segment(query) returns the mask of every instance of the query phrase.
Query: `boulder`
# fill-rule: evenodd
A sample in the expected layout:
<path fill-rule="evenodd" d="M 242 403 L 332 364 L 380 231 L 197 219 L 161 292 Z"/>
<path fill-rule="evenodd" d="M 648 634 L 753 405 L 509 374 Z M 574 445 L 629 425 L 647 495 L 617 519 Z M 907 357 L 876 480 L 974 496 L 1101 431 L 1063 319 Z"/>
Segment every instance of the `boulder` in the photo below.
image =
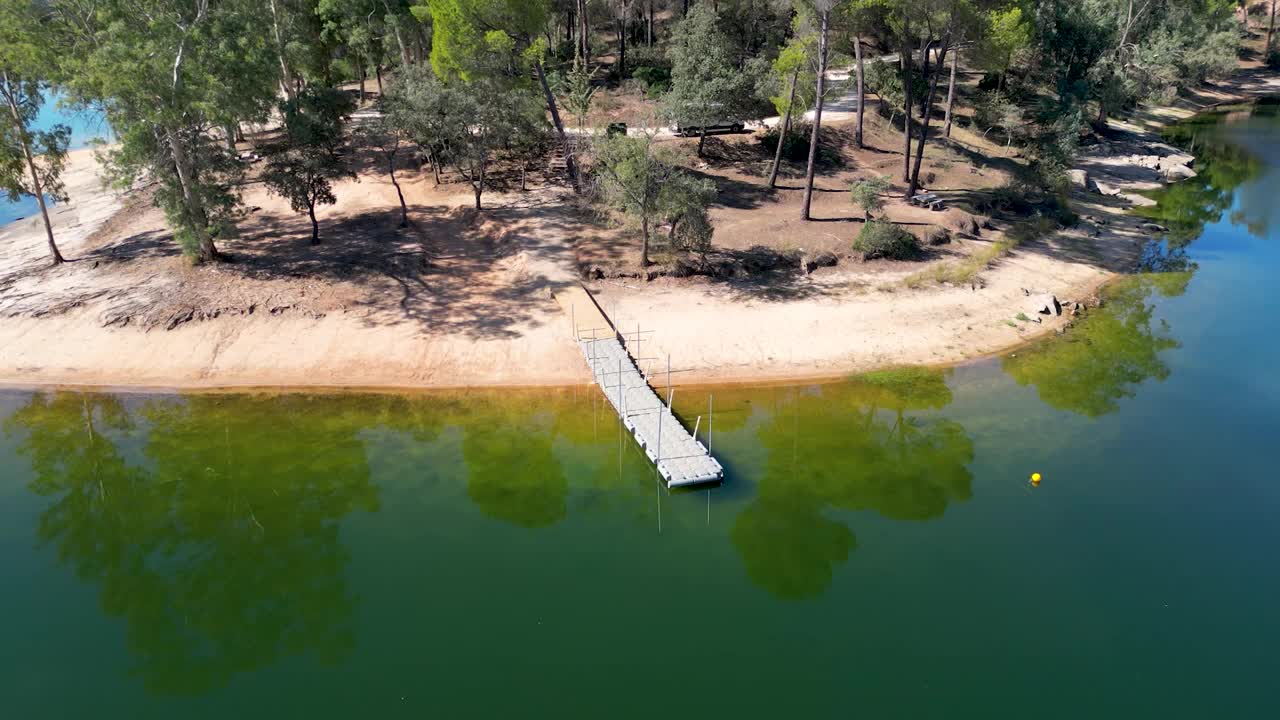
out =
<path fill-rule="evenodd" d="M 1143 223 L 1140 228 L 1146 232 L 1154 234 L 1163 234 L 1168 232 L 1168 228 L 1155 223 Z"/>
<path fill-rule="evenodd" d="M 1102 182 L 1096 182 L 1095 184 L 1097 193 L 1106 196 L 1116 196 L 1120 195 L 1122 191 L 1121 188 Z"/>
<path fill-rule="evenodd" d="M 1090 184 L 1090 178 L 1088 172 L 1082 169 L 1072 169 L 1067 172 L 1070 182 L 1076 187 L 1087 190 Z"/>
<path fill-rule="evenodd" d="M 803 259 L 802 264 L 802 268 L 805 273 L 811 273 L 820 267 L 835 267 L 838 263 L 838 257 L 833 253 L 824 251 L 806 255 Z"/>
<path fill-rule="evenodd" d="M 1043 294 L 1033 298 L 1028 306 L 1028 312 L 1033 315 L 1038 314 L 1057 316 L 1061 315 L 1062 311 L 1062 306 L 1056 297 L 1051 294 Z"/>
<path fill-rule="evenodd" d="M 1185 165 L 1174 165 L 1165 168 L 1163 171 L 1167 180 L 1173 181 L 1196 177 L 1198 172 Z"/>
<path fill-rule="evenodd" d="M 1175 153 L 1161 158 L 1161 167 L 1166 168 L 1180 166 L 1185 166 L 1189 167 L 1193 165 L 1196 158 L 1192 155 Z"/>

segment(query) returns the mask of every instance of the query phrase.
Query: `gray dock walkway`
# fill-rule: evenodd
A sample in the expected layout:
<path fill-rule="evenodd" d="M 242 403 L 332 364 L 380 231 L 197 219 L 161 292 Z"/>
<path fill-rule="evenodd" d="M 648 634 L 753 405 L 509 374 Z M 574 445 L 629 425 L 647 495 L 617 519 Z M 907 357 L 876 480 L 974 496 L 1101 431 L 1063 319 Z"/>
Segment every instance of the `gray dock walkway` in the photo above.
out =
<path fill-rule="evenodd" d="M 648 457 L 656 466 L 659 474 L 669 488 L 719 482 L 723 477 L 723 468 L 703 443 L 694 438 L 650 386 L 617 336 L 606 338 L 579 338 L 579 344 L 596 382 L 617 412 L 627 430 L 631 432 Z"/>

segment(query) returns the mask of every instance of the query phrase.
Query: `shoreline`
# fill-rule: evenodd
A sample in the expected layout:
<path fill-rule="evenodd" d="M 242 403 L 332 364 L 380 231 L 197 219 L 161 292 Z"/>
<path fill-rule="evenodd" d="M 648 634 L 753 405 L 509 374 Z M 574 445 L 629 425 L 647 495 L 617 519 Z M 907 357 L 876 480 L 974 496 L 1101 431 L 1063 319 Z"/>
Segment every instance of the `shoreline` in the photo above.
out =
<path fill-rule="evenodd" d="M 572 338 L 571 321 L 552 301 L 529 294 L 519 320 L 490 335 L 441 331 L 343 307 L 315 316 L 225 313 L 172 328 L 109 327 L 87 307 L 74 313 L 0 317 L 0 391 L 65 390 L 159 394 L 182 393 L 399 393 L 568 388 L 590 383 L 590 375 Z M 1082 301 L 1126 274 L 1091 263 L 1054 259 L 1052 249 L 1023 247 L 985 271 L 991 282 L 981 290 L 941 285 L 922 290 L 865 287 L 849 292 L 858 276 L 834 274 L 814 277 L 841 291 L 832 300 L 820 290 L 817 299 L 746 300 L 723 287 L 650 285 L 633 293 L 605 288 L 596 298 L 620 330 L 637 321 L 664 341 L 643 341 L 647 356 L 670 353 L 679 370 L 673 386 L 824 384 L 881 368 L 908 366 L 949 368 L 981 363 L 1049 338 L 1071 322 L 1067 314 L 1017 326 L 1007 318 L 1019 310 L 1026 282 L 1044 281 L 1034 292 L 1054 292 L 1059 299 Z M 1280 94 L 1280 74 L 1243 70 L 1211 91 L 1213 101 L 1197 104 L 1185 98 L 1170 107 L 1139 109 L 1140 124 L 1113 122 L 1154 146 L 1159 128 L 1222 105 Z M 63 204 L 59 244 L 71 255 L 79 255 L 99 228 L 137 210 L 100 188 L 84 202 Z M 540 294 L 578 280 L 561 277 L 545 257 L 522 251 L 502 269 L 504 282 L 523 281 L 534 269 L 543 271 Z M 1122 224 L 1117 213 L 1102 231 L 1116 244 L 1138 243 L 1137 218 Z M 76 188 L 84 192 L 96 181 L 91 151 L 81 150 L 75 158 Z M 1089 201 L 1099 198 L 1080 189 L 1072 200 L 1082 216 L 1089 212 L 1121 213 L 1114 206 L 1100 210 Z M 0 238 L 11 240 L 14 228 L 32 218 L 0 227 Z M 1058 234 L 1078 242 L 1087 235 L 1068 230 Z M 40 250 L 43 227 L 28 240 Z M 461 195 L 453 210 L 470 200 Z"/>

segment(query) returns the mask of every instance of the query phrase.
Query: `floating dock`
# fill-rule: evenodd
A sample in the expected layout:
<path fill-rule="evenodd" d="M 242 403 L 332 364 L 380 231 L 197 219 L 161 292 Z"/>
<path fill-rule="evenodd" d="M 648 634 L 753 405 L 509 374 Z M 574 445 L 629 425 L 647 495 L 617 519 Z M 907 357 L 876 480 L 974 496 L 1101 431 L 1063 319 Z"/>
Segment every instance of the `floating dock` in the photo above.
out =
<path fill-rule="evenodd" d="M 616 411 L 624 426 L 635 438 L 668 488 L 689 486 L 720 482 L 723 478 L 723 468 L 706 446 L 687 430 L 642 374 L 620 337 L 585 289 L 573 288 L 568 292 L 557 293 L 557 299 L 575 321 L 575 336 L 595 381 Z M 588 337 L 579 334 L 577 319 L 602 320 L 607 327 L 591 329 Z M 708 439 L 712 429 L 709 414 L 706 428 Z"/>

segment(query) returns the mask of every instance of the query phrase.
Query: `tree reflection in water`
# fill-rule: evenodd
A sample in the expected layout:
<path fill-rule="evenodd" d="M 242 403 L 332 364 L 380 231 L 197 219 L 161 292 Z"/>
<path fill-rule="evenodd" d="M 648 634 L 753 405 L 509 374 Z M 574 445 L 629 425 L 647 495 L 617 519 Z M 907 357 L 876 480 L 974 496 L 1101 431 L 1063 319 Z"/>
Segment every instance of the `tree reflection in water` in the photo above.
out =
<path fill-rule="evenodd" d="M 136 665 L 132 669 L 153 693 L 197 694 L 226 684 L 233 675 L 270 664 L 282 656 L 311 652 L 324 662 L 340 662 L 354 647 L 353 598 L 342 575 L 349 557 L 338 536 L 338 521 L 354 510 L 376 511 L 378 502 L 361 443 L 356 437 L 362 415 L 349 401 L 298 396 L 235 398 L 204 396 L 149 402 L 133 414 L 112 396 L 57 393 L 39 394 L 6 421 L 5 432 L 24 436 L 18 452 L 29 457 L 36 474 L 30 489 L 52 501 L 39 522 L 39 540 L 56 546 L 60 560 L 73 567 L 80 578 L 98 584 L 103 611 L 126 620 L 128 643 Z M 145 425 L 144 462 L 128 462 L 120 447 L 133 427 Z"/>
<path fill-rule="evenodd" d="M 756 499 L 736 517 L 731 537 L 752 581 L 781 598 L 798 599 L 820 595 L 832 582 L 833 572 L 857 546 L 855 535 L 843 522 L 825 515 L 830 510 L 871 510 L 893 519 L 924 520 L 940 516 L 949 503 L 970 498 L 972 477 L 966 465 L 973 460 L 973 445 L 962 426 L 948 419 L 911 413 L 944 408 L 953 399 L 941 370 L 908 369 L 870 373 L 845 383 L 800 390 L 781 402 L 770 420 L 758 430 L 758 439 L 769 452 Z"/>
<path fill-rule="evenodd" d="M 1019 385 L 1034 385 L 1042 401 L 1055 408 L 1078 413 L 1088 417 L 1097 417 L 1116 411 L 1120 399 L 1133 397 L 1137 385 L 1149 379 L 1164 380 L 1170 373 L 1159 353 L 1179 346 L 1166 322 L 1153 322 L 1154 306 L 1148 302 L 1153 293 L 1168 297 L 1184 293 L 1193 272 L 1148 273 L 1125 278 L 1108 288 L 1106 306 L 1090 313 L 1065 335 L 1017 352 L 1001 361 L 1003 368 Z"/>

